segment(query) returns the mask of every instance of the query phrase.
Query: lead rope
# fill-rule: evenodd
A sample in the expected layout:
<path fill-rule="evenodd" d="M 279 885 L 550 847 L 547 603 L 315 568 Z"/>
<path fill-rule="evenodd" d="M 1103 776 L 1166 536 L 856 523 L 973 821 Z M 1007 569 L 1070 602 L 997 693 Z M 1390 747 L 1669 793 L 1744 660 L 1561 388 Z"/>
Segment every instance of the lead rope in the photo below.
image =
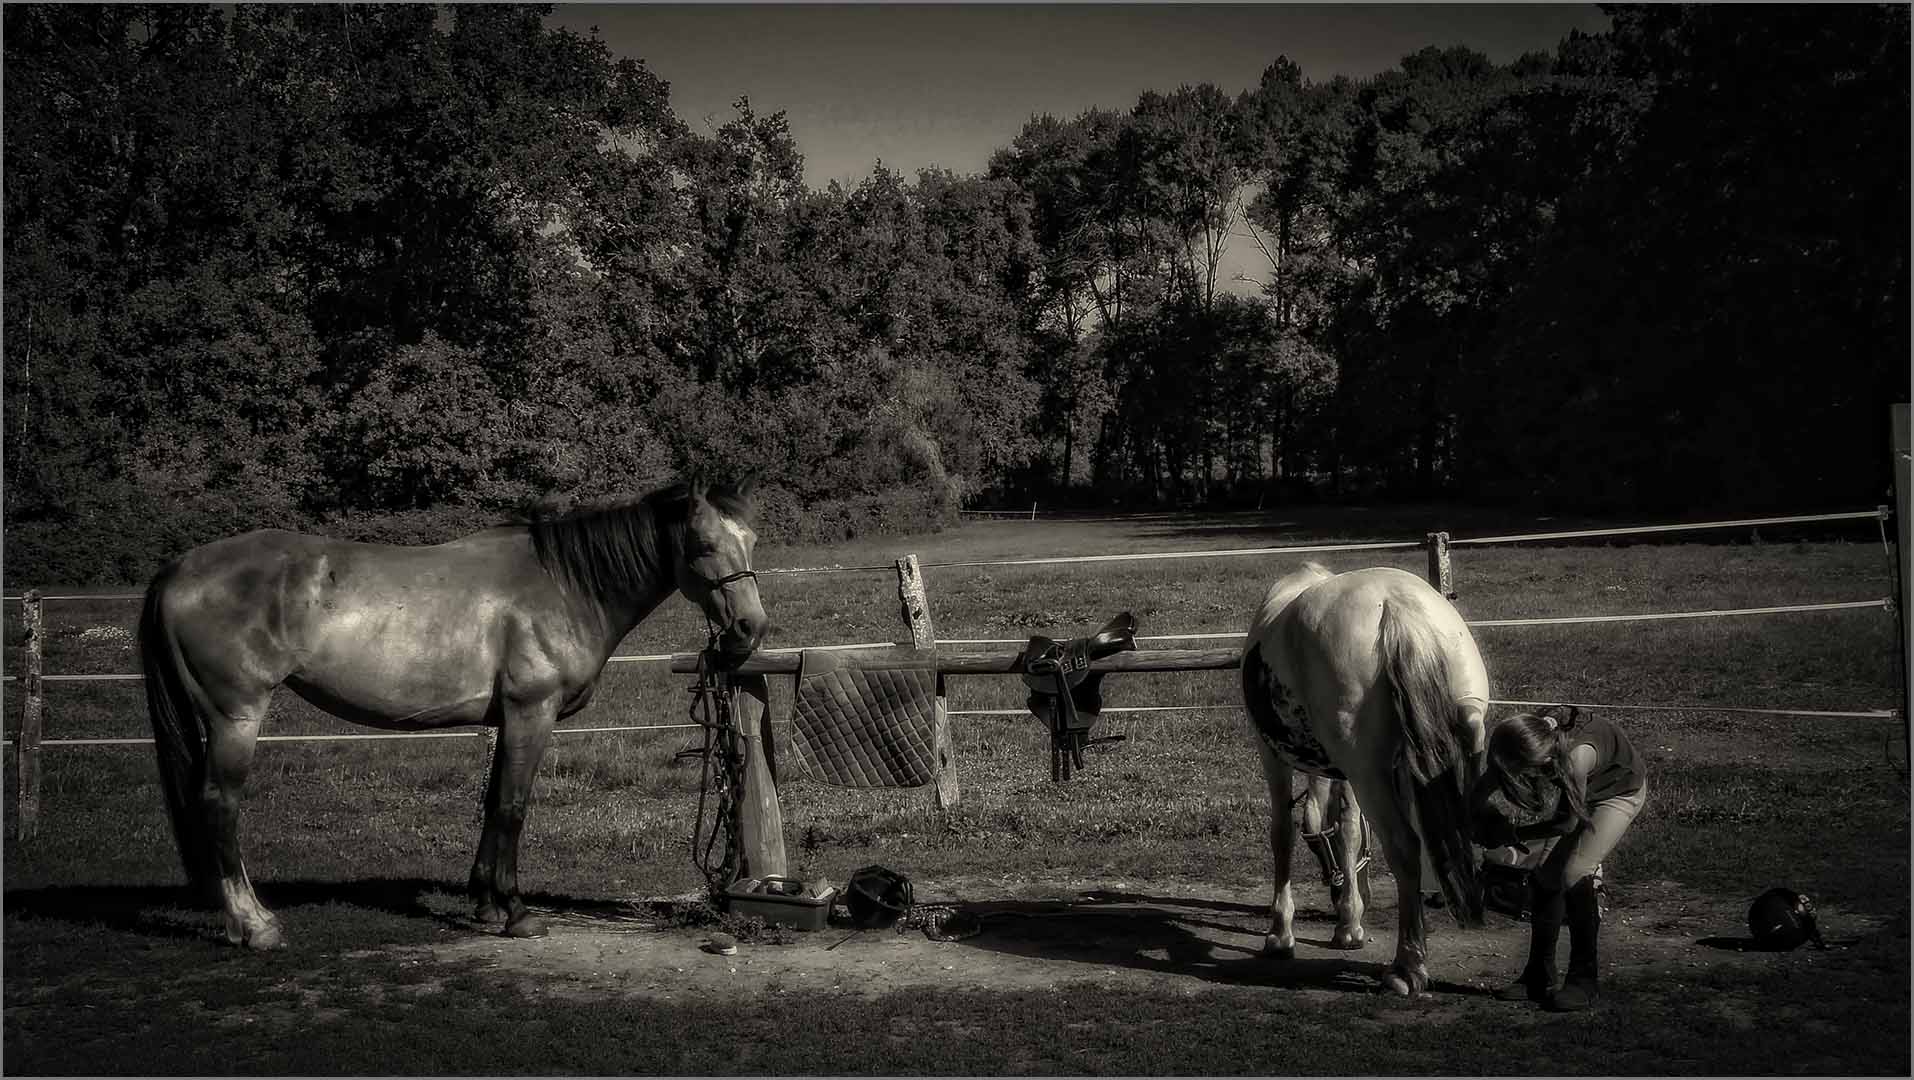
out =
<path fill-rule="evenodd" d="M 704 730 L 698 809 L 690 844 L 693 861 L 704 877 L 714 903 L 737 874 L 740 851 L 738 809 L 734 796 L 743 762 L 737 748 L 737 730 L 733 720 L 733 689 L 727 680 L 710 669 L 708 659 L 711 646 L 716 645 L 717 631 L 708 624 L 709 638 L 706 650 L 699 654 L 697 682 L 689 688 L 693 697 L 688 711 L 690 719 Z M 704 824 L 708 798 L 716 795 L 711 829 L 707 836 Z M 712 855 L 721 833 L 725 838 L 722 857 L 714 867 Z"/>

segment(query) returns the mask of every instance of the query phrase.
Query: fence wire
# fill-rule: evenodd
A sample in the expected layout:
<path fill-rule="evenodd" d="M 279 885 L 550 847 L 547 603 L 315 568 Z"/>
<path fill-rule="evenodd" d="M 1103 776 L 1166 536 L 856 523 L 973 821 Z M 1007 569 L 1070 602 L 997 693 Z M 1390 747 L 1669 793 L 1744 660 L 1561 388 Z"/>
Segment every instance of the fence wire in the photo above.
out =
<path fill-rule="evenodd" d="M 1069 564 L 1425 548 L 1426 540 L 1046 557 L 1002 560 L 967 560 L 923 563 L 925 569 Z M 1875 520 L 1882 523 L 1883 541 L 1890 508 L 1883 506 L 1875 510 L 1449 539 L 1449 546 L 1482 545 L 1836 521 Z M 1471 627 L 1563 625 L 1732 617 L 1881 608 L 1899 613 L 1892 598 L 1747 608 L 1556 617 L 1468 620 Z M 1683 711 L 1846 718 L 1892 719 L 1901 717 L 1900 709 L 1852 711 L 1771 709 L 1707 705 L 1674 705 L 1496 701 L 1491 703 L 1516 706 L 1572 705 L 1594 709 Z M 485 731 L 262 736 L 260 741 L 301 742 L 477 737 Z M 766 568 L 760 574 L 803 574 L 895 571 L 896 563 L 847 566 Z M 42 682 L 91 682 L 144 681 L 142 674 L 44 674 Z M 40 746 L 151 745 L 151 738 L 41 739 Z M 867 642 L 764 650 L 773 653 L 896 648 L 899 642 Z M 1127 706 L 1103 710 L 1118 713 L 1162 713 L 1237 708 L 1241 705 L 1220 704 L 1209 706 Z M 40 601 L 118 601 L 143 599 L 142 593 L 84 594 L 42 594 Z M 1143 635 L 1141 641 L 1234 640 L 1246 637 L 1243 632 Z M 667 724 L 557 730 L 557 734 L 586 734 L 685 728 L 697 725 Z M 609 656 L 607 663 L 669 663 L 677 653 Z M 937 645 L 1022 645 L 1026 639 L 954 639 L 938 639 Z M 1022 715 L 1024 710 L 951 710 L 950 716 Z M 0 597 L 9 603 L 24 600 L 24 593 Z M 18 676 L 3 675 L 0 682 L 18 682 Z"/>

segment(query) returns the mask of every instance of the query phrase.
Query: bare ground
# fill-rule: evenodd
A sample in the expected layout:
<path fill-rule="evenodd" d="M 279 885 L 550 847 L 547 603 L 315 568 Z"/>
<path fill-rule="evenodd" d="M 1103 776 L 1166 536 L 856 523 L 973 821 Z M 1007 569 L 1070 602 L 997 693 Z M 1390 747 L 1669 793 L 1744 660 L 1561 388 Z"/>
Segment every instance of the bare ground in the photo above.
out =
<path fill-rule="evenodd" d="M 789 943 L 741 943 L 735 956 L 710 952 L 711 931 L 669 927 L 636 900 L 629 915 L 552 911 L 549 937 L 523 940 L 482 933 L 456 934 L 423 949 L 440 961 L 473 960 L 533 976 L 555 994 L 585 998 L 637 994 L 662 998 L 718 992 L 881 994 L 918 988 L 1059 989 L 1080 981 L 1196 992 L 1222 985 L 1264 985 L 1316 996 L 1375 992 L 1376 977 L 1393 956 L 1396 934 L 1393 883 L 1383 874 L 1365 922 L 1369 941 L 1359 952 L 1329 948 L 1333 917 L 1321 886 L 1297 885 L 1297 954 L 1282 964 L 1260 953 L 1268 918 L 1267 893 L 1191 882 L 1065 882 L 1042 888 L 983 878 L 915 881 L 919 916 L 969 918 L 974 932 L 959 941 L 934 940 L 921 929 L 855 929 L 836 920 L 825 930 L 791 933 Z M 1601 956 L 1604 982 L 1650 980 L 1677 985 L 1719 965 L 1783 967 L 1804 972 L 1850 961 L 1854 944 L 1887 930 L 1888 921 L 1822 910 L 1822 927 L 1832 948 L 1777 954 L 1741 949 L 1747 900 L 1697 896 L 1670 882 L 1646 882 L 1618 889 L 1603 928 Z M 1431 999 L 1462 1007 L 1506 982 L 1521 967 L 1527 949 L 1528 924 L 1492 913 L 1484 930 L 1462 931 L 1444 911 L 1430 912 Z"/>

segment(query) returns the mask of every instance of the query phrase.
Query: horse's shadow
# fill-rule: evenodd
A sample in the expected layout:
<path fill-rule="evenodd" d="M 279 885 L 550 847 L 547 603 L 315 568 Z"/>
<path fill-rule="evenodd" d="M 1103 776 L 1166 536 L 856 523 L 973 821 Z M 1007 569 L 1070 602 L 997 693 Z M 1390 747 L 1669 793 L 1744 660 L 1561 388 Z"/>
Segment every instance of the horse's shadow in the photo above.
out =
<path fill-rule="evenodd" d="M 1324 956 L 1300 951 L 1291 959 L 1279 962 L 1261 952 L 1267 908 L 1235 902 L 1094 891 L 1075 901 L 974 902 L 957 905 L 957 913 L 976 919 L 982 930 L 960 942 L 965 946 L 1019 956 L 1187 976 L 1225 985 L 1304 988 L 1373 995 L 1391 957 L 1372 942 L 1366 952 L 1333 950 L 1328 936 L 1297 936 L 1298 947 L 1324 950 Z M 1334 922 L 1334 913 L 1298 909 L 1295 916 L 1300 929 Z M 1428 985 L 1432 993 L 1485 994 L 1480 988 L 1436 980 Z"/>
<path fill-rule="evenodd" d="M 1710 936 L 1696 939 L 1695 945 L 1724 951 L 1745 952 L 1770 952 L 1815 951 L 1812 947 L 1805 944 L 1784 946 L 1761 942 L 1751 937 L 1731 936 Z M 1848 947 L 1859 943 L 1860 938 L 1836 939 L 1829 938 L 1826 942 L 1826 948 Z"/>
<path fill-rule="evenodd" d="M 204 938 L 217 933 L 217 905 L 182 885 L 100 885 L 50 886 L 5 890 L 3 901 L 8 918 L 55 921 L 102 927 L 155 938 Z M 342 880 L 293 879 L 258 884 L 260 899 L 275 911 L 288 912 L 325 905 L 346 905 L 426 922 L 443 929 L 482 932 L 489 928 L 471 917 L 462 884 L 415 877 L 365 878 Z M 629 902 L 589 899 L 527 891 L 525 901 L 540 911 L 587 916 L 630 915 Z"/>

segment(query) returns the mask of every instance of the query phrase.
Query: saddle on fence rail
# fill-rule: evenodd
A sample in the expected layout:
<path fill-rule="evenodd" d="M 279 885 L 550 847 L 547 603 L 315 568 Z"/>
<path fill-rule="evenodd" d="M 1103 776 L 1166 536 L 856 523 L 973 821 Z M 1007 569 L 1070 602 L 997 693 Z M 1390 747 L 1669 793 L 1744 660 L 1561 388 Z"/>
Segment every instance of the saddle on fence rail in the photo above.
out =
<path fill-rule="evenodd" d="M 1090 662 L 1119 652 L 1133 650 L 1137 619 L 1128 611 L 1118 614 L 1096 633 L 1060 641 L 1040 634 L 1029 638 L 1016 665 L 1030 691 L 1026 707 L 1050 728 L 1052 780 L 1069 780 L 1072 768 L 1083 769 L 1082 749 L 1089 744 L 1121 741 L 1125 736 L 1090 737 L 1102 709 L 1101 685 L 1103 673 L 1090 671 Z"/>

